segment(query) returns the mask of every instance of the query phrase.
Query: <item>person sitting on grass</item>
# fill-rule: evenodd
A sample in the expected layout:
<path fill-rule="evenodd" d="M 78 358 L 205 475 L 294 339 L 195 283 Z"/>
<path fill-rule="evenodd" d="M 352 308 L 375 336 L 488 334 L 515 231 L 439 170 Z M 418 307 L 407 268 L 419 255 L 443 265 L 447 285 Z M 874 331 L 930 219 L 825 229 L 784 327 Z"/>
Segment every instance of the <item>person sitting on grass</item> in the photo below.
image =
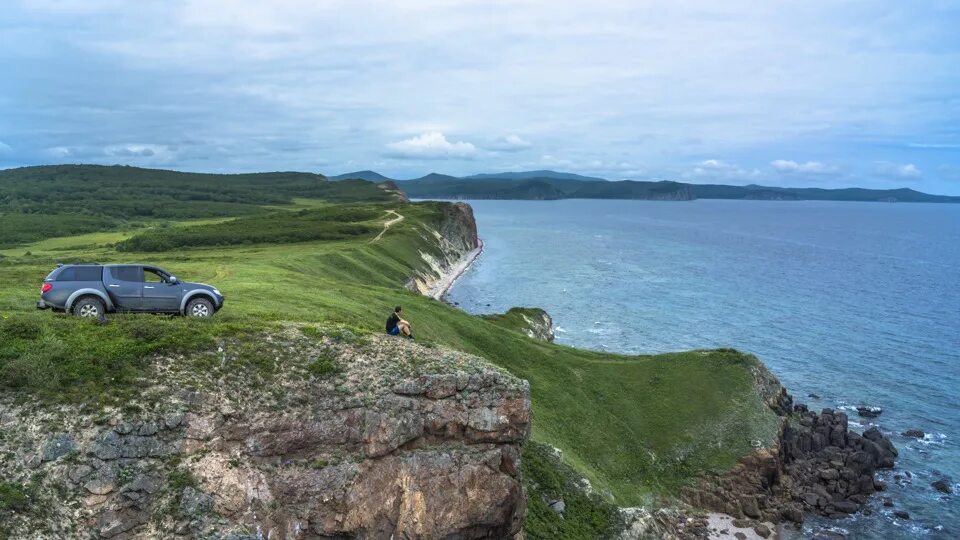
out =
<path fill-rule="evenodd" d="M 402 310 L 401 306 L 396 306 L 393 313 L 388 318 L 386 322 L 386 333 L 389 335 L 403 335 L 409 339 L 413 339 L 410 323 L 399 316 Z"/>

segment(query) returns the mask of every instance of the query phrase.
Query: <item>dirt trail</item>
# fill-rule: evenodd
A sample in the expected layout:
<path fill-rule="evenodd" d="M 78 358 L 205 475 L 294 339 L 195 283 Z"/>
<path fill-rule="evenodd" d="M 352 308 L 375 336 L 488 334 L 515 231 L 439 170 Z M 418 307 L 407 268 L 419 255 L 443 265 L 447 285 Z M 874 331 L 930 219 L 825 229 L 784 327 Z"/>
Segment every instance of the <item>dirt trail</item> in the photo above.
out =
<path fill-rule="evenodd" d="M 403 220 L 404 216 L 401 215 L 394 210 L 387 210 L 386 212 L 389 214 L 394 214 L 395 218 L 385 221 L 383 230 L 373 239 L 372 238 L 371 243 L 379 241 L 389 228 L 395 224 Z"/>

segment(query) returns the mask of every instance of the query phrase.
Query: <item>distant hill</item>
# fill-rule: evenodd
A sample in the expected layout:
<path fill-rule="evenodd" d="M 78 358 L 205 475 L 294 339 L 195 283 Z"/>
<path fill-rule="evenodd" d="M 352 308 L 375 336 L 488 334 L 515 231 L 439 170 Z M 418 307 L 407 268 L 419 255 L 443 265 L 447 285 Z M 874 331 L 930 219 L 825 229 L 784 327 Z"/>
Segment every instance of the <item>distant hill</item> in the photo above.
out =
<path fill-rule="evenodd" d="M 461 178 L 437 173 L 431 173 L 416 179 L 410 180 L 400 181 L 405 183 L 414 181 L 418 182 L 431 183 L 438 183 L 454 181 L 458 181 L 462 180 Z"/>
<path fill-rule="evenodd" d="M 755 185 L 694 184 L 669 181 L 613 181 L 571 173 L 548 170 L 476 174 L 463 177 L 432 173 L 416 179 L 396 181 L 401 189 L 411 197 L 419 198 L 468 199 L 510 199 L 549 200 L 575 198 L 608 199 L 684 200 L 703 199 L 758 200 L 823 200 L 879 202 L 960 202 L 960 197 L 927 194 L 906 188 L 884 190 L 860 188 L 845 188 L 835 189 L 778 187 Z M 378 182 L 388 181 L 387 177 L 373 171 L 361 171 L 332 177 L 332 179 L 360 178 Z"/>
<path fill-rule="evenodd" d="M 322 175 L 299 172 L 276 172 L 245 174 L 208 174 L 119 166 L 79 165 L 56 165 L 0 170 L 0 249 L 41 239 L 115 229 L 128 224 L 142 224 L 155 221 L 218 218 L 267 213 L 263 205 L 288 205 L 297 197 L 321 199 L 333 202 L 397 201 L 398 193 L 363 180 L 330 182 Z"/>
<path fill-rule="evenodd" d="M 352 172 L 328 177 L 329 180 L 336 181 L 352 179 L 359 179 L 378 183 L 386 181 L 393 180 L 374 171 L 368 170 Z"/>
<path fill-rule="evenodd" d="M 475 180 L 526 180 L 540 178 L 586 181 L 604 181 L 607 179 L 596 177 L 592 177 L 571 173 L 560 172 L 549 170 L 536 170 L 532 171 L 509 172 L 477 174 L 463 177 L 464 179 Z"/>
<path fill-rule="evenodd" d="M 783 188 L 753 185 L 743 186 L 717 185 L 719 184 L 703 185 L 692 185 L 697 198 L 706 199 L 788 200 L 822 200 L 845 201 L 890 202 L 960 202 L 960 197 L 928 194 L 906 188 L 884 190 L 860 188 L 825 189 L 821 188 Z"/>
<path fill-rule="evenodd" d="M 550 200 L 576 198 L 609 199 L 688 200 L 693 199 L 693 193 L 689 184 L 670 182 L 648 182 L 626 181 L 620 182 L 569 180 L 549 178 L 535 178 L 524 180 L 500 180 L 438 179 L 434 178 L 428 181 L 416 180 L 401 182 L 400 186 L 410 197 L 419 198 L 480 199 L 511 199 Z"/>

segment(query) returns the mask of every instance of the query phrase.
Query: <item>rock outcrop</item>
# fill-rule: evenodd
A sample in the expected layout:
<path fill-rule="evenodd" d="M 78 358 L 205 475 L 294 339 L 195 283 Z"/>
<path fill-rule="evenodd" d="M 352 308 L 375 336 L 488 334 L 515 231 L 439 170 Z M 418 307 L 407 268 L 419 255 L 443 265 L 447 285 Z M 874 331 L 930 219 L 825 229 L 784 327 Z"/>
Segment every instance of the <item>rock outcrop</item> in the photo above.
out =
<path fill-rule="evenodd" d="M 408 197 L 393 180 L 388 180 L 375 185 L 379 188 L 394 195 L 399 202 L 406 203 L 410 202 Z"/>
<path fill-rule="evenodd" d="M 524 330 L 529 337 L 549 342 L 553 342 L 555 338 L 552 319 L 548 313 L 544 310 L 539 308 L 526 308 L 521 314 L 526 324 Z"/>
<path fill-rule="evenodd" d="M 546 311 L 540 308 L 524 307 L 513 307 L 505 313 L 500 314 L 482 315 L 485 319 L 508 329 L 521 332 L 534 339 L 551 342 L 555 339 L 552 319 Z"/>
<path fill-rule="evenodd" d="M 0 460 L 0 477 L 14 485 L 27 485 L 41 478 L 36 490 L 42 514 L 25 513 L 5 525 L 11 537 L 100 538 L 194 537 L 217 538 L 508 538 L 520 532 L 527 503 L 520 479 L 520 453 L 531 427 L 529 385 L 469 355 L 416 345 L 396 338 L 317 337 L 289 327 L 283 334 L 257 337 L 257 349 L 277 367 L 268 379 L 235 367 L 245 346 L 228 344 L 202 358 L 157 358 L 157 383 L 147 386 L 121 411 L 5 401 L 0 404 L 0 454 L 14 458 Z M 221 366 L 200 373 L 192 365 Z"/>
<path fill-rule="evenodd" d="M 686 492 L 685 499 L 696 507 L 727 513 L 735 517 L 777 523 L 786 521 L 801 523 L 806 512 L 837 519 L 858 512 L 871 494 L 884 489 L 883 484 L 875 479 L 876 470 L 893 467 L 897 452 L 890 440 L 874 427 L 860 434 L 849 429 L 847 414 L 826 408 L 817 414 L 801 404 L 793 405 L 790 397 L 768 371 L 756 376 L 759 389 L 767 404 L 782 417 L 780 435 L 772 447 L 758 449 L 743 458 L 730 472 L 709 478 Z"/>
<path fill-rule="evenodd" d="M 479 253 L 482 247 L 477 231 L 477 227 L 472 209 L 468 204 L 460 202 L 444 205 L 441 218 L 435 227 L 426 227 L 421 233 L 424 237 L 435 249 L 418 252 L 424 263 L 410 278 L 406 284 L 406 289 L 439 299 Z"/>

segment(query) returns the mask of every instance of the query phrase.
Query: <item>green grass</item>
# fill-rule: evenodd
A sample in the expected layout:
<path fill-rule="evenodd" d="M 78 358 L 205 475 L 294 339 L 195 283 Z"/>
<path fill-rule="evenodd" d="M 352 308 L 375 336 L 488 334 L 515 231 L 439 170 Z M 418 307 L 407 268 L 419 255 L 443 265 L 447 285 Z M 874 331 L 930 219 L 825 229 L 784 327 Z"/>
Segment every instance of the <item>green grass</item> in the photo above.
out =
<path fill-rule="evenodd" d="M 543 312 L 542 308 L 518 307 L 514 307 L 509 309 L 506 313 L 484 315 L 480 316 L 485 320 L 507 329 L 517 331 L 523 331 L 531 327 L 526 318 L 537 320 L 542 316 Z"/>
<path fill-rule="evenodd" d="M 369 235 L 380 230 L 380 223 L 372 223 L 385 213 L 382 205 L 341 204 L 328 206 L 317 209 L 304 209 L 296 212 L 280 211 L 262 216 L 244 217 L 225 222 L 168 229 L 156 228 L 142 232 L 117 244 L 117 249 L 124 251 L 156 252 L 188 247 L 213 246 L 272 243 L 289 243 L 322 240 L 343 240 Z"/>
<path fill-rule="evenodd" d="M 60 165 L 0 170 L 0 248 L 7 248 L 51 237 L 82 234 L 115 229 L 149 220 L 180 220 L 239 216 L 264 213 L 268 205 L 274 207 L 302 205 L 305 199 L 323 200 L 328 203 L 392 201 L 396 198 L 366 181 L 329 182 L 320 174 L 285 172 L 228 175 L 187 173 L 120 166 Z"/>
<path fill-rule="evenodd" d="M 147 355 L 160 352 L 189 352 L 211 347 L 220 339 L 257 332 L 265 328 L 264 323 L 230 315 L 207 320 L 192 320 L 159 315 L 123 315 L 111 316 L 109 323 L 104 326 L 93 320 L 82 320 L 65 316 L 53 316 L 49 313 L 3 313 L 0 317 L 0 389 L 17 391 L 25 390 L 52 401 L 80 401 L 93 399 L 118 403 L 137 390 L 133 385 L 148 372 Z"/>
<path fill-rule="evenodd" d="M 618 523 L 617 507 L 596 493 L 589 494 L 577 483 L 581 480 L 577 472 L 560 460 L 548 446 L 532 441 L 524 449 L 522 460 L 523 483 L 528 495 L 528 508 L 525 526 L 526 536 L 532 540 L 566 540 L 607 537 Z M 561 499 L 566 505 L 562 516 L 549 507 L 549 502 Z"/>
<path fill-rule="evenodd" d="M 36 473 L 27 484 L 22 484 L 0 480 L 0 540 L 5 540 L 13 537 L 8 527 L 15 515 L 26 516 L 32 519 L 44 519 L 44 507 L 39 498 L 40 484 L 42 480 L 42 475 Z"/>
<path fill-rule="evenodd" d="M 735 351 L 699 351 L 647 356 L 627 356 L 582 350 L 528 339 L 508 318 L 480 318 L 402 288 L 412 271 L 423 266 L 419 252 L 437 254 L 438 248 L 426 228 L 439 228 L 444 203 L 393 204 L 378 207 L 395 209 L 407 218 L 391 227 L 379 242 L 371 242 L 387 217 L 364 219 L 371 230 L 345 240 L 201 247 L 159 252 L 121 252 L 95 242 L 75 251 L 54 252 L 37 249 L 33 256 L 13 255 L 0 260 L 0 312 L 10 329 L 0 336 L 0 386 L 59 399 L 80 400 L 94 390 L 107 389 L 122 397 L 125 385 L 144 372 L 143 356 L 157 350 L 202 348 L 222 334 L 252 332 L 257 326 L 285 320 L 348 329 L 353 333 L 382 332 L 384 320 L 395 305 L 400 304 L 420 343 L 442 345 L 479 355 L 531 382 L 534 414 L 533 440 L 562 449 L 566 462 L 619 505 L 642 505 L 658 495 L 675 493 L 702 472 L 728 469 L 757 442 L 772 442 L 778 421 L 755 393 L 750 369 L 758 361 Z M 32 313 L 40 282 L 59 259 L 151 263 L 167 268 L 183 280 L 213 283 L 227 296 L 226 308 L 210 322 L 151 316 L 112 317 L 114 324 L 99 326 L 46 312 Z M 295 224 L 299 211 L 322 212 L 331 202 L 318 203 L 314 209 L 301 199 L 300 207 L 282 217 L 253 217 L 240 220 L 276 219 Z M 334 368 L 319 361 L 315 368 L 318 376 Z M 228 224 L 208 224 L 213 231 Z"/>

